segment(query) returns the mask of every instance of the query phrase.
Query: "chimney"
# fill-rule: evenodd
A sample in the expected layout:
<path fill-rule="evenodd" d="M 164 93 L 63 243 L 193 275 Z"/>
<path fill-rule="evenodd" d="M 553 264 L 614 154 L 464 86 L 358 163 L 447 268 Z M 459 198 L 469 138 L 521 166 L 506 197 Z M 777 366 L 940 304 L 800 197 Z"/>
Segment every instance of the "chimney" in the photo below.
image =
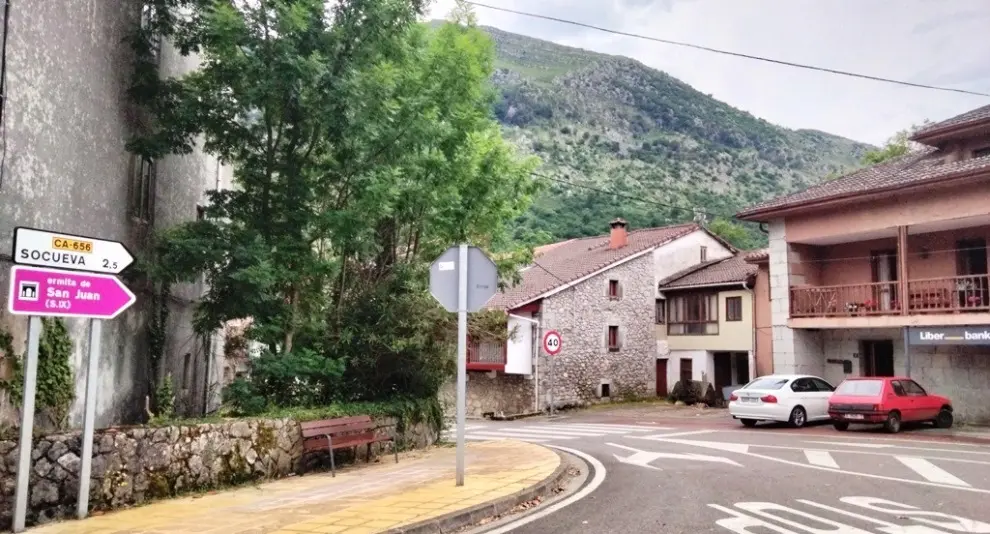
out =
<path fill-rule="evenodd" d="M 617 218 L 610 222 L 611 233 L 610 231 L 609 249 L 618 249 L 627 245 L 628 232 L 627 230 L 628 224 L 623 218 Z"/>

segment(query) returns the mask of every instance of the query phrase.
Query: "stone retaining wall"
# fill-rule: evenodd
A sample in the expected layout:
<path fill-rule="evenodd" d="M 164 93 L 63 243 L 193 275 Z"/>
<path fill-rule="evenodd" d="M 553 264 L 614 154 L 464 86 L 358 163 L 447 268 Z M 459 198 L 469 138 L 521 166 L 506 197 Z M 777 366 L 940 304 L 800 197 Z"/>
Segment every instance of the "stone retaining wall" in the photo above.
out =
<path fill-rule="evenodd" d="M 275 420 L 239 420 L 209 424 L 161 427 L 138 427 L 98 430 L 95 435 L 91 478 L 90 505 L 92 510 L 110 510 L 196 490 L 228 486 L 256 480 L 281 478 L 303 469 L 300 426 L 294 419 Z M 81 431 L 35 438 L 32 456 L 31 486 L 29 496 L 28 525 L 39 524 L 74 515 L 79 486 Z M 11 529 L 19 448 L 16 439 L 0 440 L 0 531 Z M 425 425 L 415 425 L 399 437 L 400 447 L 424 447 L 436 442 L 436 434 Z M 378 422 L 384 425 L 394 424 L 393 420 L 383 419 Z M 363 458 L 364 450 L 359 450 L 358 455 Z M 378 446 L 372 454 L 381 452 Z"/>

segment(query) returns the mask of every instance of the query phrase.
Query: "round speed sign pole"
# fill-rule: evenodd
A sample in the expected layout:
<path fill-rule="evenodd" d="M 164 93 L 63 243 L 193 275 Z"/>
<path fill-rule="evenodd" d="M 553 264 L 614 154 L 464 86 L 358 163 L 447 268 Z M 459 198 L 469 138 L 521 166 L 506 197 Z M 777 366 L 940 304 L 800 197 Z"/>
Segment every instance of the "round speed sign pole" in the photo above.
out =
<path fill-rule="evenodd" d="M 550 356 L 549 361 L 550 386 L 549 391 L 549 416 L 551 419 L 554 415 L 554 401 L 553 397 L 555 381 L 554 378 L 554 366 L 553 357 L 559 354 L 562 348 L 562 339 L 560 333 L 555 330 L 550 330 L 544 335 L 543 342 L 543 350 Z"/>

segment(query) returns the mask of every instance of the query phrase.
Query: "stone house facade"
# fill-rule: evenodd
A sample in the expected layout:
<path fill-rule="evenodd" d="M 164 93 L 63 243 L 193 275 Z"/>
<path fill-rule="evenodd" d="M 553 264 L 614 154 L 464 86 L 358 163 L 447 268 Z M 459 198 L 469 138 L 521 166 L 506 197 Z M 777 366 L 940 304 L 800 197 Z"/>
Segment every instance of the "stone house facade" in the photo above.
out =
<path fill-rule="evenodd" d="M 229 187 L 231 171 L 201 152 L 144 162 L 125 150 L 125 144 L 141 126 L 140 114 L 127 95 L 132 69 L 132 53 L 124 39 L 142 23 L 141 1 L 103 0 L 85 5 L 71 0 L 47 0 L 43 2 L 11 3 L 5 43 L 6 78 L 2 120 L 2 157 L 0 161 L 0 300 L 7 300 L 12 228 L 21 226 L 86 235 L 123 242 L 140 259 L 153 230 L 197 218 L 207 190 Z M 144 419 L 144 399 L 148 392 L 150 295 L 142 281 L 125 273 L 124 280 L 138 296 L 137 304 L 120 316 L 103 324 L 96 414 L 98 426 L 136 422 Z M 191 326 L 194 304 L 205 288 L 201 283 L 176 287 L 168 304 L 167 346 L 161 370 L 172 375 L 179 408 L 192 415 L 216 408 L 220 397 L 215 385 L 223 369 L 222 335 L 196 336 Z M 81 425 L 88 346 L 88 320 L 67 319 L 66 324 L 73 342 L 72 364 L 76 400 L 70 409 L 69 424 Z M 177 76 L 198 68 L 196 58 L 182 56 L 165 42 L 159 54 L 159 69 L 163 76 Z M 15 353 L 22 353 L 26 344 L 27 318 L 10 316 L 4 306 L 0 313 L 0 328 L 13 336 Z M 5 394 L 0 391 L 0 426 L 18 423 L 19 415 Z M 0 377 L 10 376 L 9 355 L 1 355 Z"/>
<path fill-rule="evenodd" d="M 468 415 L 502 414 L 507 415 L 547 410 L 551 402 L 557 407 L 584 405 L 620 398 L 639 398 L 657 395 L 656 375 L 658 351 L 655 329 L 659 281 L 687 267 L 706 261 L 733 256 L 734 249 L 695 223 L 630 231 L 625 221 L 616 218 L 608 235 L 565 241 L 536 249 L 533 263 L 522 270 L 522 282 L 493 297 L 487 307 L 507 312 L 511 339 L 501 347 L 475 353 L 487 355 L 475 359 L 469 349 L 467 395 Z M 562 336 L 562 351 L 551 357 L 541 349 L 543 335 L 553 329 Z M 454 401 L 452 384 L 442 394 L 450 405 Z"/>

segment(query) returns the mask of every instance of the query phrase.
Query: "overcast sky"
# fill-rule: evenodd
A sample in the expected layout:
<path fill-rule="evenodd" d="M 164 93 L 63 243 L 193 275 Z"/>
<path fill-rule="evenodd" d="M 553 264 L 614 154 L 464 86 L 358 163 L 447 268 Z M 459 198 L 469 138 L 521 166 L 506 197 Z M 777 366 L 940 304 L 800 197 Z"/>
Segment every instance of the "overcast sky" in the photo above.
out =
<path fill-rule="evenodd" d="M 482 0 L 491 5 L 548 15 L 628 32 L 687 42 L 749 54 L 932 85 L 942 85 L 990 93 L 990 0 Z M 939 120 L 990 103 L 990 98 L 912 88 L 797 69 L 662 44 L 478 7 L 479 23 L 509 31 L 600 52 L 628 56 L 677 77 L 702 92 L 775 123 L 794 128 L 812 128 L 879 145 L 897 131 L 926 119 Z M 431 16 L 442 19 L 449 13 L 454 0 L 436 0 Z"/>

